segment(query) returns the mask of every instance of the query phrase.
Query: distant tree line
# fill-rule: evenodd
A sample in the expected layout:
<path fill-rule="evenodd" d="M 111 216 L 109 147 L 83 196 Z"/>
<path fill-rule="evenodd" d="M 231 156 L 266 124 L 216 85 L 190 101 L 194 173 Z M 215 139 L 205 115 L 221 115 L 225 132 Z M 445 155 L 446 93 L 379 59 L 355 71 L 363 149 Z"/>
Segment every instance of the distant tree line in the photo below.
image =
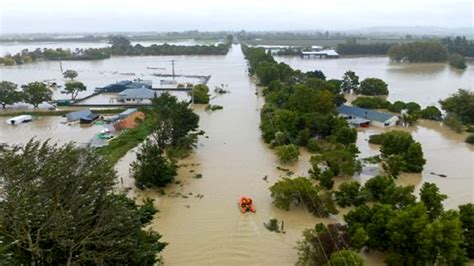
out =
<path fill-rule="evenodd" d="M 337 45 L 337 52 L 342 55 L 385 55 L 393 44 L 387 43 L 381 43 L 363 44 L 357 43 L 356 39 L 348 39 L 345 43 L 341 43 Z"/>
<path fill-rule="evenodd" d="M 454 38 L 447 37 L 449 38 L 447 38 L 441 39 L 441 44 L 443 44 L 447 49 L 449 53 L 454 53 L 467 57 L 474 57 L 474 41 L 468 41 L 465 36 L 458 36 Z"/>
<path fill-rule="evenodd" d="M 413 63 L 420 62 L 446 62 L 448 55 L 448 50 L 440 42 L 432 41 L 418 41 L 416 42 L 407 43 L 401 44 L 397 44 L 393 46 L 389 49 L 388 54 L 391 60 L 399 62 L 409 62 Z"/>
<path fill-rule="evenodd" d="M 130 55 L 134 56 L 143 55 L 226 55 L 232 43 L 232 37 L 230 34 L 224 42 L 217 45 L 195 45 L 189 46 L 164 44 L 160 45 L 154 44 L 146 47 L 139 44 L 132 46 L 130 40 L 122 36 L 111 36 L 109 40 L 112 47 L 98 48 L 76 49 L 72 51 L 69 49 L 55 48 L 57 49 L 46 48 L 42 49 L 38 48 L 33 51 L 24 50 L 14 55 L 7 55 L 4 57 L 0 57 L 0 64 L 9 65 L 18 65 L 43 60 L 49 61 L 56 60 L 94 60 L 107 59 L 114 55 Z"/>

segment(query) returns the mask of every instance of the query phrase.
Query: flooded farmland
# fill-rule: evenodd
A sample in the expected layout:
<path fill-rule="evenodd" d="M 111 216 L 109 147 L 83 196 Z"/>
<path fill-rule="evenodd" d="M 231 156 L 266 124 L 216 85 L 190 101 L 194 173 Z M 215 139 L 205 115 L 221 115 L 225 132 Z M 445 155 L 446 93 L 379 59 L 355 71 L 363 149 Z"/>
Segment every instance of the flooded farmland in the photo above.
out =
<path fill-rule="evenodd" d="M 177 59 L 177 73 L 212 75 L 209 86 L 225 84 L 230 93 L 218 96 L 210 102 L 224 106 L 222 111 L 208 112 L 201 106 L 196 106 L 195 110 L 200 116 L 200 128 L 206 132 L 206 137 L 201 138 L 195 152 L 180 163 L 178 182 L 165 189 L 165 195 L 152 191 L 140 192 L 132 188 L 131 195 L 138 197 L 149 196 L 155 199 L 156 205 L 160 211 L 151 226 L 162 234 L 164 240 L 170 243 L 162 254 L 166 265 L 293 265 L 297 259 L 297 253 L 294 247 L 303 230 L 314 226 L 316 222 L 342 221 L 341 216 L 324 219 L 315 218 L 303 208 L 296 208 L 286 211 L 273 207 L 268 189 L 278 178 L 287 174 L 276 169 L 279 164 L 275 154 L 261 141 L 259 126 L 259 110 L 264 100 L 252 79 L 246 74 L 246 63 L 239 46 L 234 46 L 226 56 L 182 56 L 114 57 L 108 60 L 63 62 L 65 69 L 78 69 L 80 79 L 88 86 L 88 95 L 95 87 L 119 80 L 133 78 L 118 73 L 136 73 L 136 77 L 151 79 L 154 71 L 146 67 L 166 66 L 168 73 L 171 59 Z M 292 67 L 307 70 L 321 69 L 330 78 L 339 78 L 347 68 L 356 71 L 362 78 L 368 76 L 380 77 L 388 82 L 391 90 L 390 100 L 412 100 L 424 105 L 432 104 L 452 93 L 459 87 L 472 88 L 472 66 L 463 73 L 458 73 L 443 65 L 397 66 L 393 73 L 387 58 L 366 58 L 327 60 L 303 60 L 295 58 L 286 60 Z M 420 175 L 405 175 L 400 178 L 401 182 L 418 186 L 425 182 L 434 182 L 450 197 L 445 206 L 453 208 L 462 203 L 473 201 L 474 179 L 474 148 L 463 142 L 465 136 L 454 133 L 434 122 L 421 121 L 416 127 L 399 129 L 410 131 L 416 140 L 421 142 L 427 161 L 424 172 Z M 77 139 L 79 143 L 85 135 L 82 130 L 100 130 L 100 127 L 82 128 L 78 126 L 73 128 L 60 124 L 60 118 L 48 117 L 14 128 L 0 121 L 0 142 L 23 143 L 36 134 L 62 142 Z M 41 62 L 33 64 L 0 68 L 1 79 L 23 84 L 31 81 L 49 79 L 63 80 L 57 62 Z M 359 131 L 358 144 L 362 157 L 378 154 L 378 147 L 367 144 L 368 135 L 379 133 L 380 129 L 370 128 Z M 129 175 L 129 165 L 134 159 L 134 151 L 130 151 L 115 167 L 125 187 L 134 187 Z M 258 213 L 242 215 L 237 208 L 237 198 L 241 195 L 253 196 Z M 285 221 L 285 234 L 278 234 L 267 231 L 262 225 L 272 217 Z M 297 175 L 305 175 L 309 167 L 309 154 L 304 152 L 298 163 L 289 168 Z M 369 264 L 376 265 L 380 263 L 379 256 L 370 256 Z M 446 179 L 430 173 L 446 174 Z M 197 174 L 202 174 L 202 178 L 194 178 Z M 56 92 L 55 97 L 61 97 L 60 92 Z"/>

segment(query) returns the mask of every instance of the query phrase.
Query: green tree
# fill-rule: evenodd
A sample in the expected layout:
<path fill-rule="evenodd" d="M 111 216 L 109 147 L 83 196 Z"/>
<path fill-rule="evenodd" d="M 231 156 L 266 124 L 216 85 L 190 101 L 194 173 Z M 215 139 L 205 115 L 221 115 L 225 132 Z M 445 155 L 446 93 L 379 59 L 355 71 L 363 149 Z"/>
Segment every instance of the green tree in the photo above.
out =
<path fill-rule="evenodd" d="M 356 93 L 366 95 L 387 95 L 389 94 L 388 87 L 387 82 L 386 84 L 383 80 L 376 78 L 366 78 L 360 83 L 360 87 L 356 90 L 355 91 Z"/>
<path fill-rule="evenodd" d="M 67 83 L 66 83 L 63 91 L 61 91 L 61 93 L 66 94 L 71 94 L 71 100 L 74 101 L 80 92 L 85 91 L 87 90 L 86 86 L 81 82 L 77 81 L 72 81 Z"/>
<path fill-rule="evenodd" d="M 24 98 L 25 102 L 32 104 L 37 109 L 38 105 L 44 102 L 51 101 L 52 99 L 52 91 L 48 85 L 44 83 L 40 82 L 32 82 L 22 86 Z"/>
<path fill-rule="evenodd" d="M 154 123 L 156 127 L 155 133 L 158 135 L 157 140 L 160 148 L 163 149 L 169 145 L 176 147 L 180 146 L 180 144 L 191 144 L 195 142 L 196 135 L 191 132 L 197 130 L 199 122 L 199 116 L 192 111 L 189 107 L 189 103 L 183 101 L 179 102 L 177 98 L 168 93 L 161 93 L 159 97 L 152 98 L 152 106 L 153 118 L 155 119 Z M 184 145 L 188 147 L 180 147 L 183 148 L 192 148 L 188 145 Z M 191 140 L 190 142 L 185 140 Z"/>
<path fill-rule="evenodd" d="M 150 203 L 146 203 L 143 207 L 136 205 L 134 201 L 113 193 L 114 182 L 116 175 L 112 166 L 106 162 L 93 151 L 89 149 L 74 147 L 72 143 L 59 147 L 55 145 L 31 141 L 24 146 L 2 153 L 0 167 L 0 178 L 2 182 L 0 209 L 0 260 L 7 265 L 118 265 L 150 265 L 156 263 L 158 253 L 167 245 L 159 241 L 161 237 L 158 233 L 143 230 L 156 210 L 151 209 Z"/>
<path fill-rule="evenodd" d="M 334 194 L 336 203 L 342 207 L 347 207 L 352 205 L 359 206 L 365 203 L 370 197 L 370 193 L 361 186 L 359 182 L 355 181 L 345 182 L 340 185 L 338 189 Z"/>
<path fill-rule="evenodd" d="M 302 205 L 306 207 L 308 211 L 319 217 L 326 217 L 330 214 L 336 214 L 337 211 L 330 196 L 321 192 L 319 188 L 313 184 L 310 180 L 304 177 L 299 177 L 295 178 L 284 178 L 270 187 L 271 196 L 276 207 L 288 210 L 292 204 L 297 205 Z"/>
<path fill-rule="evenodd" d="M 467 252 L 468 257 L 473 260 L 474 256 L 474 204 L 470 203 L 462 205 L 460 205 L 459 208 L 460 219 L 463 231 L 463 235 L 464 241 L 463 246 Z"/>
<path fill-rule="evenodd" d="M 345 72 L 342 78 L 343 80 L 341 86 L 342 90 L 345 92 L 349 92 L 357 90 L 359 85 L 359 76 L 356 75 L 354 71 L 349 70 Z"/>
<path fill-rule="evenodd" d="M 470 135 L 466 137 L 465 142 L 470 144 L 474 144 L 474 134 L 470 134 Z"/>
<path fill-rule="evenodd" d="M 66 70 L 65 72 L 64 70 L 63 76 L 64 78 L 68 78 L 72 81 L 78 76 L 78 72 L 74 70 Z"/>
<path fill-rule="evenodd" d="M 474 124 L 474 92 L 467 90 L 463 89 L 459 89 L 458 91 L 447 98 L 438 102 L 441 104 L 442 109 L 448 113 L 448 115 L 453 115 L 457 117 L 462 123 L 467 124 Z"/>
<path fill-rule="evenodd" d="M 391 155 L 382 161 L 382 167 L 386 175 L 393 178 L 397 178 L 400 174 L 405 168 L 405 162 L 402 156 L 398 155 Z"/>
<path fill-rule="evenodd" d="M 280 162 L 285 163 L 290 163 L 298 160 L 299 155 L 299 151 L 298 147 L 292 144 L 288 144 L 290 145 L 284 145 L 276 147 L 276 152 Z"/>
<path fill-rule="evenodd" d="M 353 128 L 347 127 L 342 127 L 338 129 L 337 129 L 334 134 L 333 134 L 337 143 L 342 143 L 340 144 L 348 145 L 352 143 L 355 143 L 357 139 L 357 130 Z"/>
<path fill-rule="evenodd" d="M 361 266 L 365 265 L 364 261 L 360 256 L 360 255 L 353 251 L 349 250 L 341 250 L 331 254 L 330 259 L 328 265 L 331 266 Z"/>
<path fill-rule="evenodd" d="M 208 104 L 210 99 L 209 90 L 208 86 L 204 84 L 199 84 L 194 86 L 192 92 L 190 93 L 194 99 L 194 103 L 199 104 Z"/>
<path fill-rule="evenodd" d="M 21 92 L 17 91 L 17 87 L 18 88 L 16 84 L 8 81 L 1 81 L 0 84 L 0 103 L 2 104 L 2 108 L 5 109 L 6 105 L 10 105 L 18 102 L 22 100 L 22 96 Z"/>
<path fill-rule="evenodd" d="M 437 107 L 433 106 L 427 106 L 427 107 L 421 110 L 420 113 L 420 117 L 424 119 L 426 119 L 438 121 L 442 120 L 442 114 L 440 110 Z"/>
<path fill-rule="evenodd" d="M 450 54 L 448 58 L 449 64 L 451 66 L 458 69 L 466 69 L 467 67 L 464 56 L 454 53 L 455 54 Z"/>
<path fill-rule="evenodd" d="M 174 180 L 177 173 L 175 165 L 164 156 L 163 151 L 154 140 L 148 139 L 142 145 L 137 153 L 137 159 L 131 165 L 131 172 L 134 179 L 135 177 L 135 183 L 140 189 L 155 187 L 163 187 Z"/>
<path fill-rule="evenodd" d="M 424 157 L 421 144 L 417 142 L 413 142 L 409 147 L 403 156 L 405 162 L 404 164 L 405 168 L 404 168 L 406 172 L 420 173 L 423 171 L 423 167 L 426 162 L 425 158 Z"/>
<path fill-rule="evenodd" d="M 310 265 L 319 266 L 328 265 L 332 254 L 336 254 L 335 260 L 340 259 L 344 259 L 338 255 L 337 255 L 339 251 L 344 251 L 349 249 L 350 237 L 345 226 L 341 224 L 331 224 L 325 225 L 319 222 L 314 228 L 303 231 L 303 239 L 297 242 L 296 248 L 298 251 L 298 261 L 295 265 Z"/>
<path fill-rule="evenodd" d="M 438 187 L 433 183 L 424 183 L 420 191 L 420 199 L 424 204 L 427 209 L 427 212 L 431 219 L 433 220 L 440 216 L 443 211 L 443 201 L 448 198 L 445 194 L 441 194 Z"/>
<path fill-rule="evenodd" d="M 336 150 L 331 150 L 318 155 L 315 155 L 311 157 L 310 161 L 312 165 L 312 168 L 319 168 L 321 165 L 328 168 L 336 176 L 351 176 L 360 171 L 360 163 L 356 159 L 356 154 L 347 149 L 334 149 Z"/>

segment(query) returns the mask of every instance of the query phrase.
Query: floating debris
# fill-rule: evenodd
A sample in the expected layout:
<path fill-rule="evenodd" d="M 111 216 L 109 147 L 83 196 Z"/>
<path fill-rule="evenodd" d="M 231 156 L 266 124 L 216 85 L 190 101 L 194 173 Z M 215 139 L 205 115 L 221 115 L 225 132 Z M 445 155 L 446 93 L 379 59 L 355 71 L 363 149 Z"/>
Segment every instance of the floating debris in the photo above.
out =
<path fill-rule="evenodd" d="M 279 166 L 277 166 L 276 169 L 282 171 L 286 172 L 290 171 L 290 169 L 281 167 Z"/>
<path fill-rule="evenodd" d="M 223 108 L 223 106 L 219 105 L 214 105 L 208 104 L 210 105 L 207 105 L 205 109 L 206 111 L 210 110 L 211 111 L 222 110 Z"/>
<path fill-rule="evenodd" d="M 262 179 L 267 182 L 268 182 L 268 177 L 266 174 Z"/>
<path fill-rule="evenodd" d="M 198 179 L 202 178 L 203 177 L 202 174 L 197 174 L 193 176 L 193 178 Z"/>
<path fill-rule="evenodd" d="M 432 175 L 434 175 L 445 178 L 448 176 L 444 174 L 439 174 L 432 172 L 429 173 Z"/>

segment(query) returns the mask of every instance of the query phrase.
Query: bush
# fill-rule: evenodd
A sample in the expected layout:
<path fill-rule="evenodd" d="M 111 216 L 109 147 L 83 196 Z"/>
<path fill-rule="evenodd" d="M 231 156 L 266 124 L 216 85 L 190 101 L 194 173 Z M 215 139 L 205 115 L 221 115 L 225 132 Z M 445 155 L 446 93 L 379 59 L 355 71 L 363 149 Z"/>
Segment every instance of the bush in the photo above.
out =
<path fill-rule="evenodd" d="M 401 101 L 396 101 L 388 107 L 388 109 L 390 112 L 399 113 L 403 110 L 406 109 L 406 103 L 405 103 Z"/>
<path fill-rule="evenodd" d="M 373 109 L 388 109 L 390 105 L 390 102 L 380 97 L 365 97 L 361 96 L 363 97 L 359 97 L 353 101 L 352 100 L 352 105 L 357 106 L 362 108 Z"/>
<path fill-rule="evenodd" d="M 192 95 L 194 96 L 194 103 L 199 104 L 208 104 L 209 102 L 209 89 L 207 85 L 203 84 L 197 84 L 199 85 L 195 85 L 191 94 Z"/>
<path fill-rule="evenodd" d="M 463 126 L 461 121 L 454 115 L 449 115 L 443 120 L 443 124 L 449 128 L 457 133 L 461 133 L 463 130 Z"/>
<path fill-rule="evenodd" d="M 380 145 L 382 145 L 382 144 L 384 140 L 384 134 L 377 134 L 369 136 L 369 140 L 367 141 L 371 144 Z"/>
<path fill-rule="evenodd" d="M 440 110 L 437 107 L 433 106 L 427 106 L 427 107 L 421 110 L 420 113 L 420 117 L 424 119 L 439 121 L 442 120 L 442 114 Z"/>
<path fill-rule="evenodd" d="M 276 148 L 276 152 L 279 159 L 282 163 L 289 163 L 293 162 L 297 160 L 299 156 L 299 151 L 298 147 L 292 144 L 288 144 L 290 145 L 285 145 L 279 146 Z"/>
<path fill-rule="evenodd" d="M 369 95 L 387 95 L 389 94 L 388 87 L 387 82 L 386 84 L 383 80 L 376 78 L 366 78 L 360 83 L 360 87 L 354 91 L 358 94 Z"/>
<path fill-rule="evenodd" d="M 335 193 L 335 200 L 337 204 L 341 207 L 347 207 L 352 205 L 359 206 L 363 204 L 370 198 L 370 194 L 364 189 L 362 187 L 359 182 L 355 181 L 345 182 L 340 185 L 338 189 Z"/>
<path fill-rule="evenodd" d="M 163 187 L 174 180 L 174 178 L 177 174 L 175 165 L 163 156 L 163 151 L 154 140 L 146 140 L 137 154 L 137 159 L 131 165 L 131 169 L 132 175 L 138 188 L 142 189 L 144 188 L 159 187 Z"/>
<path fill-rule="evenodd" d="M 365 265 L 364 261 L 360 256 L 360 255 L 353 251 L 349 250 L 342 250 L 340 251 L 334 252 L 330 257 L 329 264 L 327 265 L 334 266 L 363 266 Z"/>
<path fill-rule="evenodd" d="M 466 69 L 467 67 L 464 56 L 463 56 L 459 54 L 453 53 L 455 54 L 451 54 L 448 59 L 449 61 L 450 66 L 451 66 L 458 69 Z"/>
<path fill-rule="evenodd" d="M 474 144 L 474 134 L 470 134 L 465 140 L 465 142 L 470 144 Z"/>
<path fill-rule="evenodd" d="M 320 193 L 320 189 L 308 179 L 304 177 L 298 177 L 293 179 L 289 178 L 284 178 L 270 187 L 271 196 L 276 207 L 288 210 L 291 205 L 304 205 L 308 211 L 319 217 L 326 217 L 330 214 L 336 214 L 337 210 L 330 196 L 324 193 Z"/>

